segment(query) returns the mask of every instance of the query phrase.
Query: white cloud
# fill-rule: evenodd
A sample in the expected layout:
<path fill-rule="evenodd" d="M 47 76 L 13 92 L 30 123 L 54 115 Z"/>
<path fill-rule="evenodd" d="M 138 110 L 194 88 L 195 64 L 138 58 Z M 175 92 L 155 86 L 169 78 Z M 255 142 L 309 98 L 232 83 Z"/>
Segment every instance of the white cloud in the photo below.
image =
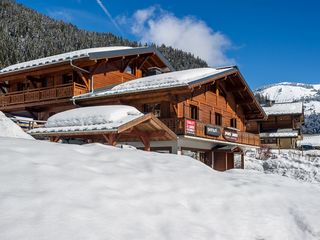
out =
<path fill-rule="evenodd" d="M 234 60 L 227 57 L 225 51 L 232 47 L 230 40 L 224 35 L 222 33 L 213 31 L 206 23 L 194 17 L 190 16 L 179 18 L 172 13 L 164 10 L 159 6 L 152 6 L 148 8 L 137 10 L 130 19 L 118 18 L 122 24 L 130 24 L 130 31 L 139 38 L 141 42 L 148 43 L 163 44 L 189 52 L 207 61 L 208 64 L 212 66 L 219 66 L 223 65 L 234 64 Z"/>

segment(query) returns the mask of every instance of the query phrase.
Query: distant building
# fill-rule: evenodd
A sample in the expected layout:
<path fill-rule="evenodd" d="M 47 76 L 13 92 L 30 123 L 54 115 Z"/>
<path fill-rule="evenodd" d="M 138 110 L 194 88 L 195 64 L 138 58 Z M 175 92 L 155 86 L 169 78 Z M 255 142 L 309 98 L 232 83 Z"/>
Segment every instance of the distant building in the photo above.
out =
<path fill-rule="evenodd" d="M 267 119 L 263 121 L 256 122 L 256 126 L 253 122 L 251 128 L 252 129 L 258 128 L 255 131 L 260 132 L 261 144 L 273 148 L 292 149 L 297 147 L 297 141 L 302 139 L 301 127 L 304 122 L 304 111 L 302 102 L 276 103 L 273 101 L 267 101 L 269 102 L 262 107 L 267 115 Z"/>

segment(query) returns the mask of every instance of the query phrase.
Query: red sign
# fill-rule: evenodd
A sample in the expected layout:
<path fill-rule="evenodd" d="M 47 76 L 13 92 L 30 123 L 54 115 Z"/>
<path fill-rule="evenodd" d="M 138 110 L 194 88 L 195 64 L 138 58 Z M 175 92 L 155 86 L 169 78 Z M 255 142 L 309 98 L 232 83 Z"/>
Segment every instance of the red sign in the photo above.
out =
<path fill-rule="evenodd" d="M 186 119 L 185 124 L 186 133 L 189 134 L 195 135 L 195 132 L 196 122 L 193 120 Z"/>
<path fill-rule="evenodd" d="M 235 142 L 238 140 L 238 135 L 237 131 L 233 131 L 228 129 L 224 129 L 223 136 L 226 140 L 230 141 Z"/>

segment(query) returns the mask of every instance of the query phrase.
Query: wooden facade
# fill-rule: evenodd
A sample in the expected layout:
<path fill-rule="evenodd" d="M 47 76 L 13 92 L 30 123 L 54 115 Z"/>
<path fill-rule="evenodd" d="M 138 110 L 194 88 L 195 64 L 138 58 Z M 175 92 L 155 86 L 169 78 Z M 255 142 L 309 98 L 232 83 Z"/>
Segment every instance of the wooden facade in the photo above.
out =
<path fill-rule="evenodd" d="M 242 163 L 243 161 L 243 152 L 238 148 L 243 146 L 259 147 L 261 142 L 258 133 L 249 131 L 246 125 L 250 122 L 254 122 L 265 118 L 265 113 L 255 99 L 238 70 L 234 70 L 225 74 L 211 77 L 191 85 L 184 87 L 176 87 L 146 91 L 139 91 L 126 93 L 96 96 L 76 99 L 76 104 L 80 106 L 93 106 L 100 105 L 121 104 L 133 106 L 142 112 L 147 113 L 151 112 L 155 115 L 167 126 L 178 135 L 178 140 L 174 143 L 162 144 L 154 143 L 150 148 L 162 152 L 182 154 L 191 156 L 199 160 L 209 166 L 217 170 L 223 171 L 235 167 L 235 155 L 240 154 Z M 236 153 L 233 149 L 225 149 L 223 152 L 216 149 L 226 146 L 233 146 L 237 147 Z M 243 169 L 243 163 L 238 166 Z M 221 160 L 223 166 L 219 166 Z M 128 144 L 135 144 L 131 142 Z"/>
<path fill-rule="evenodd" d="M 147 92 L 135 93 L 107 96 L 96 98 L 80 99 L 75 102 L 80 106 L 93 106 L 98 105 L 121 104 L 133 106 L 145 113 L 152 112 L 174 132 L 178 135 L 186 135 L 214 140 L 218 142 L 229 142 L 246 145 L 260 146 L 260 139 L 258 134 L 247 131 L 246 125 L 249 119 L 255 118 L 264 119 L 264 112 L 259 110 L 253 97 L 249 95 L 244 85 L 240 75 L 236 72 L 229 76 L 223 76 L 216 79 L 212 79 L 201 85 L 184 88 L 167 89 Z M 221 134 L 213 134 L 207 133 L 208 128 L 216 129 Z M 228 138 L 227 134 L 233 134 L 234 138 Z M 191 132 L 190 128 L 194 128 Z"/>
<path fill-rule="evenodd" d="M 167 71 L 173 69 L 167 63 L 159 52 L 152 48 L 139 48 L 135 49 L 128 49 L 116 51 L 108 51 L 95 53 L 93 48 L 93 57 L 85 56 L 76 58 L 72 61 L 72 57 L 65 59 L 59 59 L 59 55 L 48 58 L 40 59 L 38 65 L 34 66 L 32 60 L 28 67 L 18 67 L 10 71 L 0 71 L 0 111 L 28 115 L 40 120 L 45 120 L 50 116 L 56 113 L 75 107 L 71 100 L 72 97 L 92 91 L 96 89 L 110 86 L 132 80 L 148 74 L 148 69 L 155 67 Z M 23 66 L 29 65 L 27 61 Z M 53 62 L 47 63 L 53 59 Z"/>

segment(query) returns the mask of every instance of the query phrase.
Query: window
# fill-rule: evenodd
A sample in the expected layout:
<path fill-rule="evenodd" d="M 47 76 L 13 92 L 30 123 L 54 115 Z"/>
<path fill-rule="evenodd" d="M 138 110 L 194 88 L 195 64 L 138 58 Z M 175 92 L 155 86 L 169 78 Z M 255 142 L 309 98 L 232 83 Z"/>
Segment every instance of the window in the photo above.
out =
<path fill-rule="evenodd" d="M 17 91 L 21 91 L 25 90 L 25 84 L 20 82 L 18 82 L 17 85 Z"/>
<path fill-rule="evenodd" d="M 230 118 L 230 127 L 235 128 L 237 128 L 237 119 L 236 118 L 232 118 L 231 120 Z"/>
<path fill-rule="evenodd" d="M 222 124 L 222 115 L 219 113 L 215 113 L 215 124 L 219 126 L 223 125 Z"/>
<path fill-rule="evenodd" d="M 72 74 L 64 74 L 63 77 L 63 84 L 67 84 L 72 82 L 73 79 Z"/>
<path fill-rule="evenodd" d="M 198 120 L 199 115 L 198 112 L 199 112 L 198 107 L 194 105 L 190 105 L 190 118 L 197 120 Z"/>
<path fill-rule="evenodd" d="M 161 105 L 159 104 L 144 104 L 144 113 L 152 113 L 157 117 L 161 117 Z"/>

